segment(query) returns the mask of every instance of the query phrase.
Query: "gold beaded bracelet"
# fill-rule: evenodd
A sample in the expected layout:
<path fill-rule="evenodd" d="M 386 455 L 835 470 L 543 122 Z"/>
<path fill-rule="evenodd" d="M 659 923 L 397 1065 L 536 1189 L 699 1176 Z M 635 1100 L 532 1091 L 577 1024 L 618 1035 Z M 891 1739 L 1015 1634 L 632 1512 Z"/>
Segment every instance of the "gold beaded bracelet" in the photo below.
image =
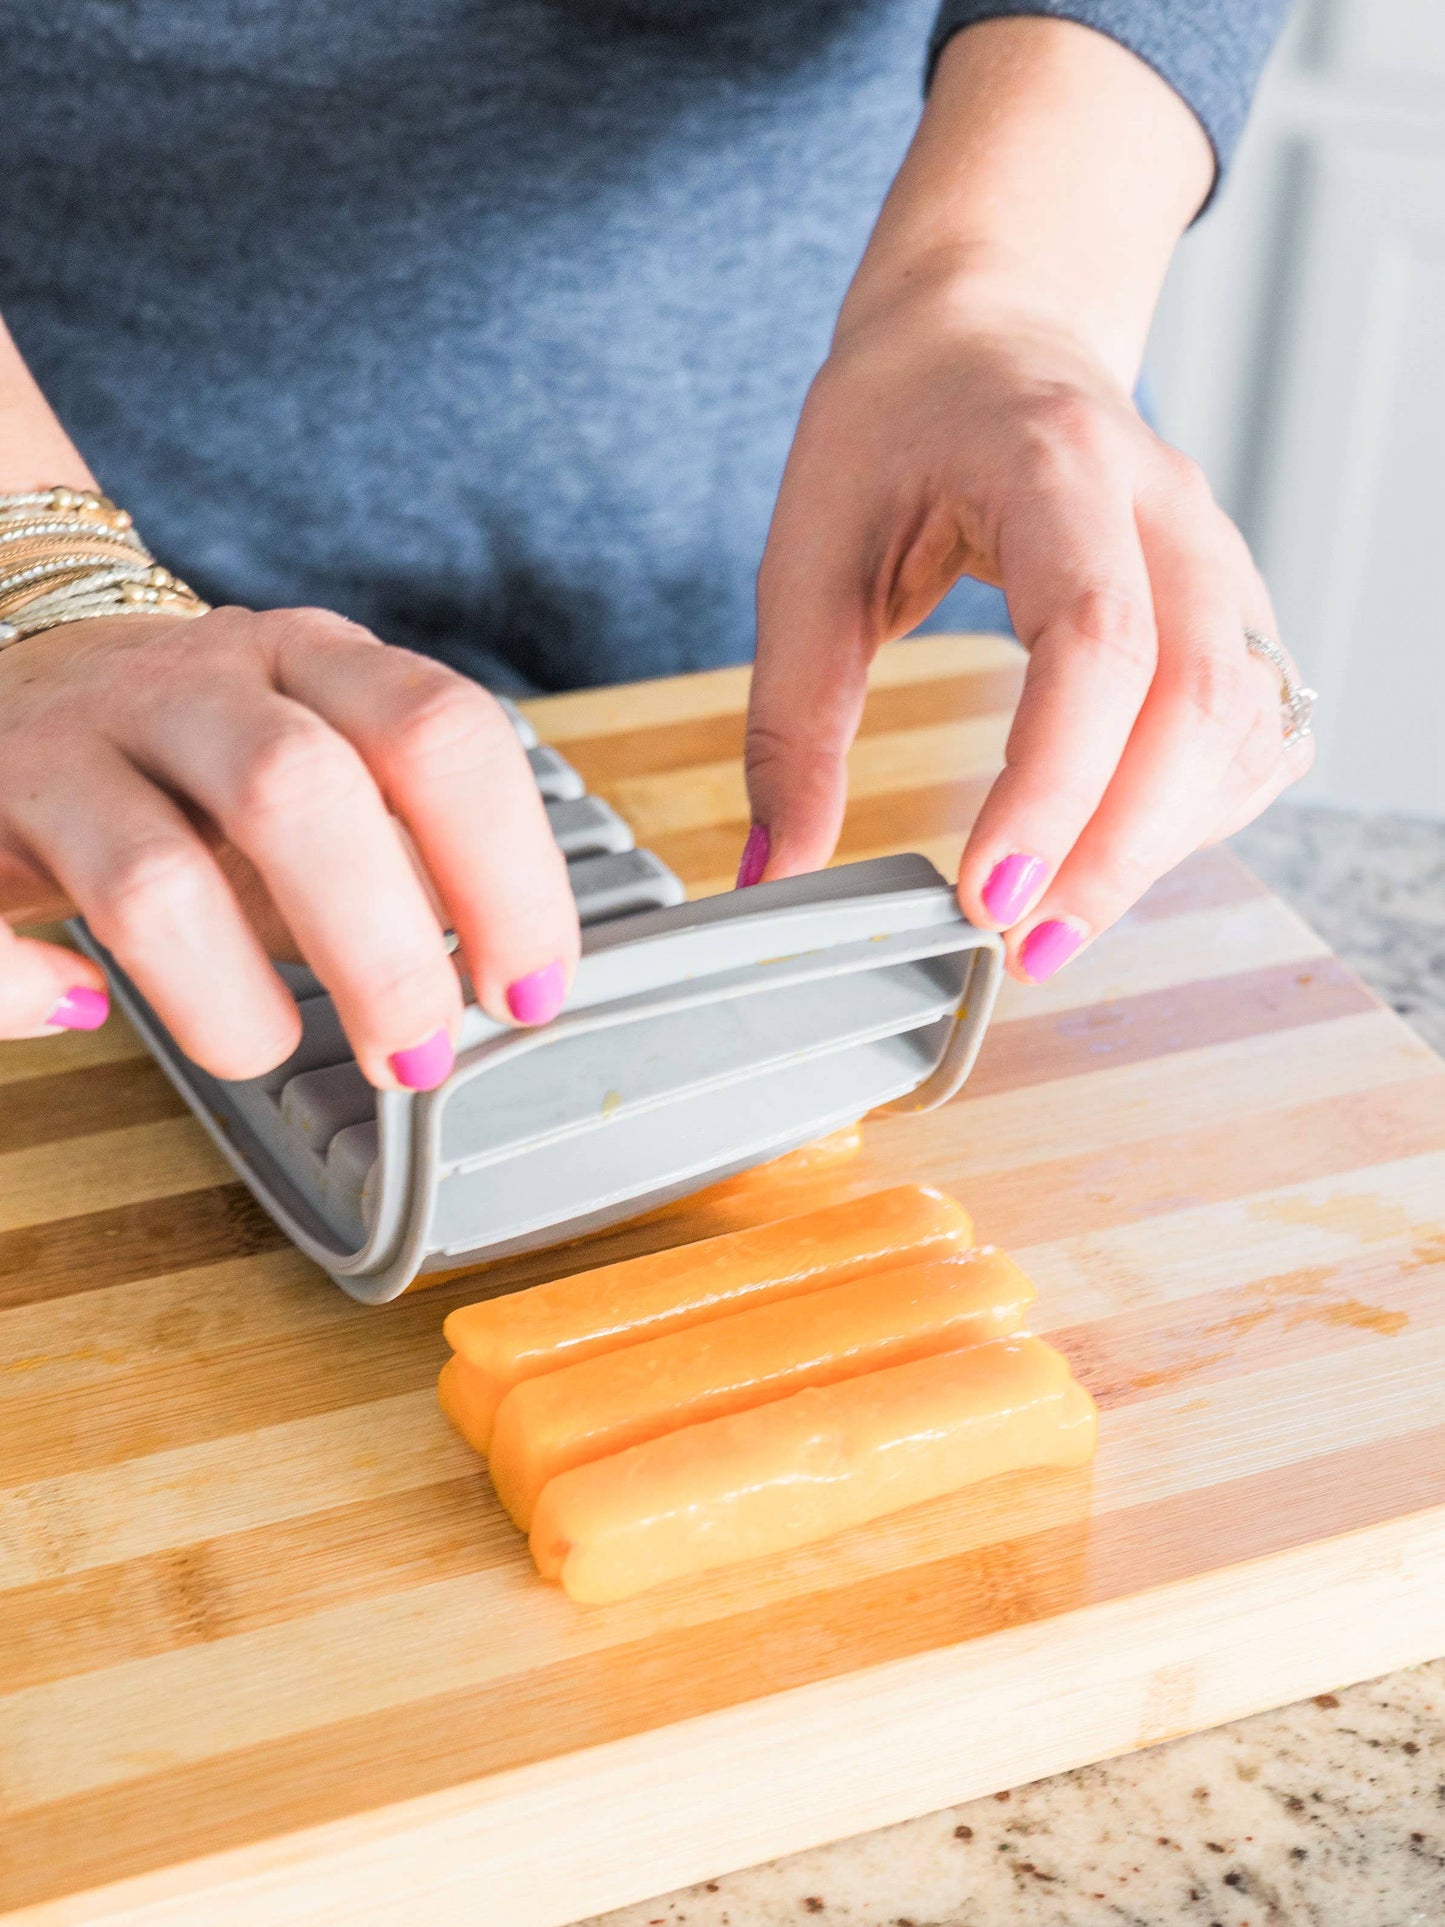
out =
<path fill-rule="evenodd" d="M 98 492 L 55 487 L 0 496 L 0 649 L 64 624 L 114 615 L 163 613 L 187 620 L 206 613 L 210 606 L 154 559 L 135 532 L 130 515 Z"/>

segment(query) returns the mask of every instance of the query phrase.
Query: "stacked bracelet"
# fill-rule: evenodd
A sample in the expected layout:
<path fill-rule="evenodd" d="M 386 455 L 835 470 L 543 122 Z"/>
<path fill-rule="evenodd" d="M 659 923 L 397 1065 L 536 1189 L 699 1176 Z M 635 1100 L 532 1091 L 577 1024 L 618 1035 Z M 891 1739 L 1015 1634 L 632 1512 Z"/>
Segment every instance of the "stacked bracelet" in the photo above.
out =
<path fill-rule="evenodd" d="M 0 496 L 0 649 L 62 624 L 115 615 L 164 613 L 181 619 L 205 614 L 209 606 L 184 583 L 156 562 L 134 530 L 130 516 L 99 493 L 57 487 Z"/>

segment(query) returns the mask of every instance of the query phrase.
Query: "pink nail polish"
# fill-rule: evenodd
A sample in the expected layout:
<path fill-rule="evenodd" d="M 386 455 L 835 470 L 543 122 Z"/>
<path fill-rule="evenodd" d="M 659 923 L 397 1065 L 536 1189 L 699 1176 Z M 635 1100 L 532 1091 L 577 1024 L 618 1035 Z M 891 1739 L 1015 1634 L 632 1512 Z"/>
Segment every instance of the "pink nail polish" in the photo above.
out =
<path fill-rule="evenodd" d="M 419 1044 L 392 1054 L 388 1060 L 391 1069 L 401 1085 L 409 1090 L 424 1091 L 434 1089 L 444 1082 L 454 1066 L 454 1050 L 447 1031 L 444 1027 L 437 1030 Z"/>
<path fill-rule="evenodd" d="M 557 1015 L 563 1004 L 566 986 L 564 965 L 557 960 L 515 981 L 506 990 L 506 1000 L 510 1013 L 518 1023 L 533 1026 L 545 1024 Z"/>
<path fill-rule="evenodd" d="M 1030 905 L 1045 877 L 1048 865 L 1038 856 L 1015 853 L 1004 858 L 994 866 L 981 892 L 982 902 L 990 917 L 1002 928 L 1007 928 L 1019 918 Z"/>
<path fill-rule="evenodd" d="M 1083 931 L 1063 920 L 1053 919 L 1039 924 L 1029 933 L 1020 950 L 1020 960 L 1026 974 L 1032 982 L 1041 983 L 1054 975 L 1079 949 L 1084 939 Z"/>
<path fill-rule="evenodd" d="M 48 1025 L 63 1029 L 88 1031 L 97 1029 L 104 1024 L 109 1014 L 108 992 L 87 986 L 75 986 L 66 992 L 58 1001 L 45 1020 Z"/>
<path fill-rule="evenodd" d="M 765 825 L 754 823 L 750 830 L 742 853 L 735 888 L 744 888 L 756 885 L 765 871 L 770 855 L 770 833 Z"/>

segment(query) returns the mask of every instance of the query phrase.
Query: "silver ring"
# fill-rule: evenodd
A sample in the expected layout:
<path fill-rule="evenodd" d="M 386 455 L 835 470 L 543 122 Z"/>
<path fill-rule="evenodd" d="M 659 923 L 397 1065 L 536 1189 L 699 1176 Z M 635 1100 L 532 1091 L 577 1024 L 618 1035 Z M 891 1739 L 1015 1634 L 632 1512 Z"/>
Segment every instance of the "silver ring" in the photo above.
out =
<path fill-rule="evenodd" d="M 1280 706 L 1285 748 L 1292 747 L 1312 734 L 1314 706 L 1317 700 L 1317 692 L 1301 684 L 1284 652 L 1277 643 L 1254 629 L 1245 626 L 1244 635 L 1247 648 L 1277 671 L 1280 678 Z"/>

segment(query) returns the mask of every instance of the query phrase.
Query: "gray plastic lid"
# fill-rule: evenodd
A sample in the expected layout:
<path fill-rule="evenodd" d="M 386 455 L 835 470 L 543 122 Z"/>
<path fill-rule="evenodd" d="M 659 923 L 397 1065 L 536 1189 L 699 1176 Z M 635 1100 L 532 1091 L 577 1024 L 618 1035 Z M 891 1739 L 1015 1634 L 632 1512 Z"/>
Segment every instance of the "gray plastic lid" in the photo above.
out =
<path fill-rule="evenodd" d="M 1002 940 L 967 923 L 941 875 L 920 855 L 875 860 L 602 923 L 584 930 L 582 959 L 563 1014 L 536 1031 L 499 1024 L 468 1002 L 453 1074 L 433 1093 L 372 1092 L 341 1048 L 333 1007 L 323 993 L 305 1000 L 303 1045 L 290 1062 L 265 1078 L 234 1084 L 211 1078 L 183 1056 L 130 982 L 81 926 L 76 934 L 108 970 L 120 1002 L 235 1169 L 281 1227 L 352 1295 L 373 1302 L 393 1297 L 425 1269 L 456 1268 L 572 1238 L 638 1214 L 786 1151 L 875 1109 L 926 1109 L 951 1097 L 971 1069 L 1002 975 Z"/>

